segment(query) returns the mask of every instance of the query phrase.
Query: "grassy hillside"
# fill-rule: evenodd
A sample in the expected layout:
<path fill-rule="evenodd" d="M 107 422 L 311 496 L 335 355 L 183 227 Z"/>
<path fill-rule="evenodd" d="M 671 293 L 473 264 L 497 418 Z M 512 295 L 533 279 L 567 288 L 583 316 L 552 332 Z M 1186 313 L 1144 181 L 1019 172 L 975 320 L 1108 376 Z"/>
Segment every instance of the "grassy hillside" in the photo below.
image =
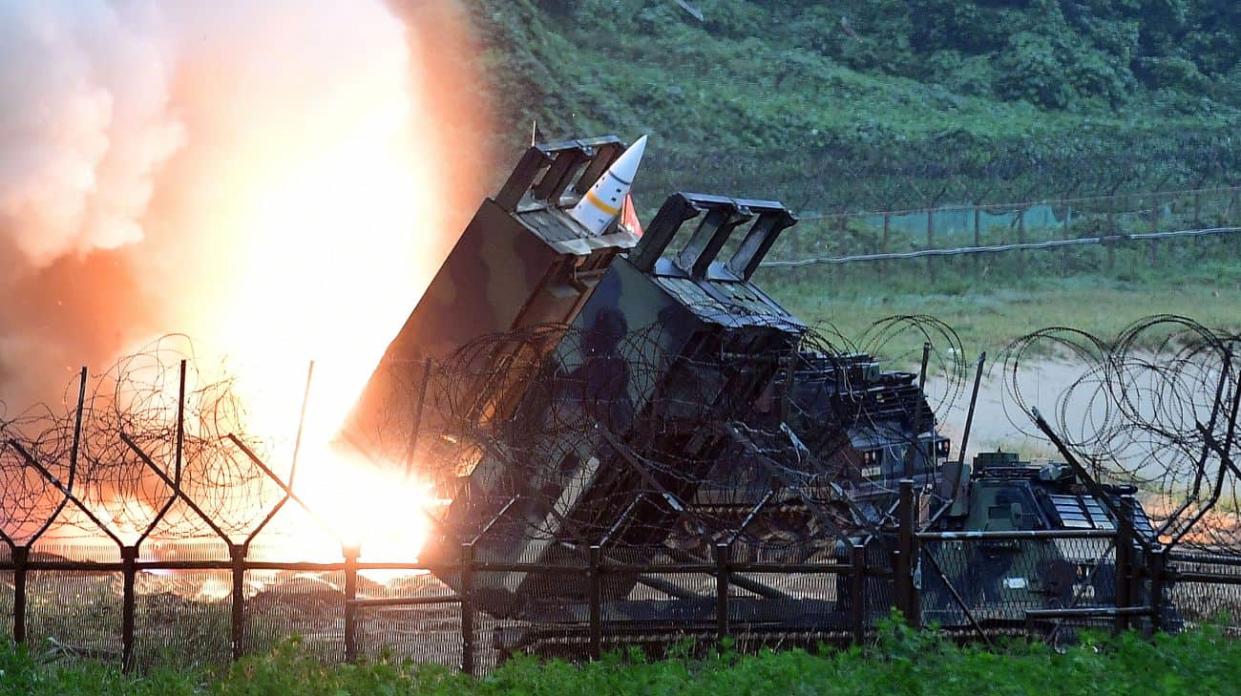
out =
<path fill-rule="evenodd" d="M 520 147 L 533 118 L 551 138 L 587 133 L 652 134 L 651 163 L 639 184 L 640 201 L 652 206 L 671 188 L 691 188 L 779 197 L 795 207 L 862 209 L 921 205 L 930 201 L 999 199 L 1189 185 L 1233 179 L 1241 173 L 1241 151 L 1233 132 L 1241 111 L 1241 70 L 1237 65 L 1241 7 L 1227 0 L 974 0 L 691 0 L 482 0 L 472 6 L 490 51 L 487 58 L 512 148 Z"/>
<path fill-rule="evenodd" d="M 925 281 L 924 265 L 907 264 L 908 274 L 893 270 L 880 278 L 873 268 L 834 276 L 822 271 L 799 278 L 789 278 L 776 271 L 763 271 L 758 279 L 788 310 L 812 323 L 830 326 L 849 338 L 860 336 L 872 323 L 894 315 L 932 315 L 952 327 L 959 335 L 969 357 L 986 350 L 994 360 L 1009 343 L 1034 330 L 1051 326 L 1079 327 L 1107 341 L 1138 319 L 1156 314 L 1186 315 L 1208 326 L 1236 330 L 1241 329 L 1241 265 L 1233 261 L 1212 261 L 1172 274 L 1166 269 L 1142 269 L 1123 278 L 1102 273 L 1069 276 L 1031 275 L 1020 278 L 1000 267 L 981 279 L 967 273 L 944 277 L 933 284 Z M 885 348 L 886 357 L 899 359 L 906 368 L 915 364 L 922 338 L 912 332 L 899 336 Z"/>
<path fill-rule="evenodd" d="M 470 5 L 486 44 L 491 87 L 508 129 L 500 134 L 511 158 L 524 146 L 534 119 L 549 139 L 599 133 L 651 134 L 651 146 L 636 185 L 636 200 L 648 217 L 671 190 L 691 190 L 776 198 L 798 211 L 840 212 L 1164 190 L 1241 182 L 1241 3 L 1223 0 L 676 0 L 478 0 Z M 878 318 L 895 314 L 933 313 L 958 328 L 968 348 L 994 350 L 1035 327 L 1066 322 L 1103 335 L 1156 310 L 1187 313 L 1208 324 L 1237 327 L 1241 272 L 1236 245 L 1197 246 L 1165 243 L 1163 263 L 1150 268 L 1135 250 L 1107 269 L 1090 260 L 1102 250 L 1073 251 L 1070 274 L 1061 255 L 1035 254 L 989 259 L 982 275 L 962 274 L 962 264 L 946 264 L 932 281 L 922 262 L 891 264 L 883 276 L 866 269 L 841 273 L 822 267 L 799 273 L 767 270 L 760 279 L 781 300 L 809 321 L 833 323 L 851 336 Z M 797 237 L 841 254 L 859 251 L 821 224 L 803 223 Z"/>

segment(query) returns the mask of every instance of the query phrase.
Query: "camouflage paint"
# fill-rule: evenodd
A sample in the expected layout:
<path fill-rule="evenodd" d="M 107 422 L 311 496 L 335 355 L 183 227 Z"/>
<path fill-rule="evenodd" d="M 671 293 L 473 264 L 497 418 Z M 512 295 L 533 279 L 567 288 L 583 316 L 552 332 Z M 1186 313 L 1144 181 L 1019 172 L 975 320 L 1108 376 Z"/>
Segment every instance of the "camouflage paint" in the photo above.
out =
<path fill-rule="evenodd" d="M 639 237 L 616 224 L 599 235 L 592 234 L 564 212 L 576 202 L 577 194 L 589 187 L 622 150 L 620 140 L 611 137 L 531 147 L 498 196 L 484 201 L 377 366 L 340 438 L 377 461 L 404 464 L 414 455 L 410 450 L 425 360 L 441 361 L 478 337 L 542 323 L 571 321 L 595 282 L 598 273 L 618 251 L 632 247 Z M 442 424 L 434 410 L 422 411 L 422 425 L 432 431 Z M 566 187 L 581 172 L 575 187 L 566 193 Z"/>

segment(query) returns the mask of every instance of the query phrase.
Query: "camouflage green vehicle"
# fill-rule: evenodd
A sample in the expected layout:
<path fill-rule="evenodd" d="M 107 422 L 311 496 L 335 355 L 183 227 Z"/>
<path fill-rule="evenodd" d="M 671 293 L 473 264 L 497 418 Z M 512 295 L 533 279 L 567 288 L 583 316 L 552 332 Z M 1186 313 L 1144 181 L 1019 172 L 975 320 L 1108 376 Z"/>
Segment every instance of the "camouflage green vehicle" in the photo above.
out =
<path fill-rule="evenodd" d="M 445 584 L 470 596 L 474 609 L 514 624 L 495 635 L 502 650 L 581 649 L 586 624 L 659 642 L 734 621 L 783 645 L 795 634 L 810 642 L 863 629 L 892 604 L 897 488 L 936 492 L 916 527 L 924 541 L 912 574 L 924 620 L 946 626 L 1021 625 L 1039 611 L 1114 606 L 1117 571 L 1111 544 L 1120 502 L 1133 501 L 1134 490 L 1080 481 L 1068 465 L 1032 465 L 1004 452 L 979 455 L 971 469 L 953 461 L 917 374 L 884 370 L 872 355 L 844 352 L 784 308 L 755 282 L 755 272 L 796 216 L 777 201 L 682 192 L 670 195 L 643 235 L 617 218 L 589 226 L 575 213 L 585 205 L 616 213 L 616 164 L 628 150 L 615 136 L 531 146 L 497 195 L 485 201 L 386 353 L 340 438 L 374 459 L 415 467 L 449 502 L 419 554 Z M 1134 500 L 1134 534 L 1144 547 L 1156 535 Z M 911 514 L 905 513 L 903 541 L 911 539 Z M 848 605 L 851 595 L 865 599 L 866 611 Z M 462 559 L 485 569 L 465 575 Z"/>
<path fill-rule="evenodd" d="M 923 541 L 923 563 L 920 568 L 922 621 L 947 627 L 974 624 L 985 627 L 1023 626 L 1046 610 L 1114 607 L 1116 596 L 1116 553 L 1112 537 L 1119 523 L 1115 511 L 1132 509 L 1133 554 L 1155 540 L 1156 532 L 1130 486 L 1101 485 L 1094 489 L 1107 497 L 1097 497 L 1066 463 L 1037 464 L 1020 460 L 1016 454 L 999 451 L 977 454 L 963 488 L 938 520 L 928 526 L 928 531 L 944 534 Z M 1164 615 L 1165 627 L 1179 623 L 1171 608 Z M 1065 538 L 1067 533 L 1082 532 L 1081 536 Z"/>

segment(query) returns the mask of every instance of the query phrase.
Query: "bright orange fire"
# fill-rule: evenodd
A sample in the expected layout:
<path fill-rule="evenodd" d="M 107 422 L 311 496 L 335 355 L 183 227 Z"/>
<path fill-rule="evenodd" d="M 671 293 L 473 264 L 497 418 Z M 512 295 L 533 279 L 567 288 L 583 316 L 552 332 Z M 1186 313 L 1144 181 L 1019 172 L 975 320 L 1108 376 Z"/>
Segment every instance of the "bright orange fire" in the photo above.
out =
<path fill-rule="evenodd" d="M 348 52 L 287 40 L 297 62 L 269 59 L 281 46 L 233 57 L 213 54 L 189 65 L 183 97 L 194 104 L 187 126 L 191 137 L 205 133 L 213 148 L 196 150 L 179 186 L 207 190 L 163 204 L 188 206 L 194 212 L 193 245 L 176 249 L 186 273 L 168 281 L 200 301 L 174 304 L 168 323 L 193 337 L 199 355 L 220 355 L 247 412 L 238 429 L 258 438 L 281 437 L 286 444 L 272 468 L 286 475 L 309 362 L 315 362 L 294 489 L 345 543 L 361 546 L 365 558 L 414 559 L 428 531 L 426 510 L 435 497 L 424 483 L 395 466 L 365 462 L 331 444 L 385 349 L 416 302 L 455 235 L 460 206 L 473 208 L 478 191 L 450 188 L 462 178 L 461 166 L 446 161 L 446 150 L 462 146 L 444 133 L 478 121 L 478 108 L 466 115 L 431 88 L 451 76 L 436 73 L 443 65 L 424 63 L 422 43 L 461 31 L 447 2 L 440 2 L 414 31 L 378 3 L 351 4 L 337 27 L 315 25 L 311 34 L 343 32 Z M 279 535 L 285 554 L 315 559 L 339 557 L 341 550 L 323 531 L 278 519 L 270 533 Z M 232 68 L 244 79 L 219 81 L 214 75 Z M 304 20 L 296 14 L 281 19 L 281 27 Z"/>
<path fill-rule="evenodd" d="M 31 140 L 20 151 L 48 165 L 21 180 L 21 211 L 32 211 L 12 233 L 32 258 L 6 259 L 26 274 L 19 296 L 33 308 L 0 313 L 0 367 L 28 364 L 40 384 L 71 361 L 89 360 L 96 374 L 117 356 L 142 352 L 157 336 L 175 333 L 191 336 L 197 372 L 189 389 L 227 379 L 245 411 L 223 428 L 264 442 L 268 465 L 281 476 L 289 476 L 308 364 L 315 363 L 293 491 L 324 520 L 328 533 L 283 510 L 258 541 L 281 548 L 281 557 L 339 558 L 342 543 L 360 546 L 364 557 L 411 561 L 425 538 L 436 494 L 401 465 L 366 461 L 331 444 L 390 340 L 395 336 L 490 181 L 478 166 L 488 160 L 480 141 L 488 128 L 466 17 L 458 1 L 314 3 L 273 0 L 261 3 L 140 3 L 85 20 L 67 5 L 48 9 L 35 2 L 14 32 L 25 40 L 27 62 L 3 74 L 0 87 L 24 128 L 0 142 Z M 150 490 L 115 492 L 105 480 L 86 495 L 104 527 L 131 543 L 155 517 L 166 493 L 153 478 Z M 1 399 L 27 386 L 0 370 Z M 161 405 L 175 411 L 176 393 L 163 393 Z M 33 400 L 59 397 L 30 386 Z M 74 525 L 66 524 L 54 534 L 69 540 Z M 78 531 L 91 530 L 91 523 L 74 519 Z"/>
<path fill-rule="evenodd" d="M 215 302 L 191 320 L 200 323 L 193 335 L 211 336 L 212 348 L 230 356 L 227 364 L 248 409 L 247 432 L 260 435 L 291 432 L 302 399 L 304 366 L 313 359 L 316 366 L 306 413 L 299 468 L 293 488 L 345 544 L 360 546 L 364 557 L 387 560 L 415 558 L 428 530 L 427 509 L 435 497 L 426 485 L 400 467 L 369 463 L 330 444 L 380 358 L 422 292 L 446 243 L 447 206 L 457 196 L 446 190 L 434 141 L 446 118 L 429 104 L 419 67 L 411 65 L 399 22 L 378 28 L 365 59 L 352 62 L 348 79 L 322 98 L 316 113 L 284 113 L 293 127 L 266 130 L 262 150 L 243 153 L 223 198 L 231 202 L 220 222 L 236 272 L 233 282 L 222 283 Z M 278 522 L 272 531 L 286 541 L 285 551 L 310 558 L 337 557 L 341 551 L 321 531 Z"/>
<path fill-rule="evenodd" d="M 277 135 L 263 156 L 241 168 L 243 174 L 230 183 L 237 208 L 230 210 L 228 253 L 238 260 L 238 282 L 226 285 L 199 332 L 229 355 L 228 367 L 248 411 L 246 432 L 260 436 L 289 432 L 299 411 L 304 367 L 312 358 L 318 364 L 307 408 L 300 465 L 294 488 L 348 543 L 363 544 L 369 554 L 379 542 L 398 559 L 415 555 L 425 534 L 424 518 L 416 511 L 427 496 L 419 483 L 347 458 L 329 446 L 376 364 L 417 298 L 429 270 L 418 263 L 427 250 L 418 236 L 439 218 L 429 153 L 419 150 L 414 133 L 428 128 L 425 113 L 397 61 L 363 67 L 379 74 L 361 74 L 316 132 L 286 139 Z M 311 530 L 289 544 L 304 556 L 339 555 L 340 549 L 311 548 L 326 543 L 320 530 Z M 296 538 L 298 533 L 278 525 L 274 531 Z"/>
<path fill-rule="evenodd" d="M 313 509 L 327 515 L 325 522 L 345 545 L 360 548 L 362 560 L 389 561 L 410 560 L 416 556 L 430 529 L 431 516 L 437 513 L 437 501 L 430 487 L 413 476 L 406 476 L 397 469 L 381 469 L 359 459 L 338 453 L 322 465 L 308 467 L 305 478 L 300 478 L 295 487 L 301 497 Z M 326 549 L 321 535 L 288 534 L 287 530 L 277 530 L 290 540 L 293 548 L 285 549 L 309 558 L 329 558 L 339 555 L 340 549 Z M 386 580 L 403 574 L 395 571 L 363 571 L 372 580 Z"/>

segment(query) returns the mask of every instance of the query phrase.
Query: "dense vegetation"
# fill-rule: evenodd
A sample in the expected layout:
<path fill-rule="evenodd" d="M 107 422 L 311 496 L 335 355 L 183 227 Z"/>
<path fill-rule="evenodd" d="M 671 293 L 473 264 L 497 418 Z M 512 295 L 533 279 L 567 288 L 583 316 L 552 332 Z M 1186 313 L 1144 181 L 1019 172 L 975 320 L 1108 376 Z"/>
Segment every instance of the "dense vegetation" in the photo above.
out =
<path fill-rule="evenodd" d="M 475 0 L 469 3 L 488 50 L 485 54 L 509 159 L 527 143 L 531 119 L 551 138 L 614 132 L 628 138 L 650 132 L 652 140 L 637 186 L 636 201 L 647 217 L 671 190 L 685 189 L 776 198 L 804 213 L 914 208 L 955 203 L 1004 202 L 1241 184 L 1241 3 L 1228 0 Z M 1235 325 L 1241 285 L 1235 244 L 1165 243 L 1159 265 L 1148 264 L 1141 246 L 1104 264 L 1102 249 L 1080 248 L 1068 254 L 1033 253 L 984 259 L 982 265 L 941 263 L 936 275 L 922 262 L 891 264 L 881 276 L 870 267 L 841 274 L 823 266 L 801 272 L 765 271 L 760 282 L 804 319 L 828 322 L 855 336 L 871 321 L 897 313 L 931 313 L 954 324 L 971 350 L 995 350 L 1035 327 L 1065 322 L 1104 335 L 1152 311 L 1188 312 L 1209 324 Z M 805 220 L 777 253 L 797 258 L 874 251 L 876 231 Z M 1206 224 L 1236 224 L 1235 206 Z M 1096 235 L 1100 230 L 1076 224 L 1071 234 Z M 959 244 L 939 232 L 938 244 Z"/>
<path fill-rule="evenodd" d="M 599 662 L 581 666 L 521 659 L 507 663 L 485 680 L 469 679 L 444 667 L 411 665 L 385 660 L 358 666 L 325 666 L 289 642 L 268 656 L 247 658 L 222 675 L 165 670 L 142 677 L 125 677 L 112 668 L 92 663 L 45 667 L 23 653 L 0 647 L 0 695 L 207 694 L 245 696 L 400 694 L 657 694 L 787 694 L 791 693 L 860 694 L 1147 694 L 1229 693 L 1241 679 L 1241 644 L 1210 628 L 1146 641 L 1132 634 L 1106 639 L 1089 638 L 1060 654 L 1040 644 L 1015 643 L 996 651 L 957 647 L 930 633 L 916 633 L 895 625 L 885 628 L 878 644 L 870 648 L 814 654 L 799 651 L 743 656 L 727 652 L 707 659 L 676 658 L 657 662 L 612 655 Z"/>
<path fill-rule="evenodd" d="M 776 196 L 797 207 L 814 209 L 913 206 L 948 200 L 1006 199 L 1186 186 L 1234 180 L 1241 174 L 1241 152 L 1234 132 L 1241 110 L 1241 6 L 1230 0 L 613 0 L 484 0 L 474 8 L 487 44 L 492 87 L 515 148 L 533 118 L 550 137 L 605 132 L 653 134 L 653 163 L 639 189 L 658 197 L 675 186 Z"/>

